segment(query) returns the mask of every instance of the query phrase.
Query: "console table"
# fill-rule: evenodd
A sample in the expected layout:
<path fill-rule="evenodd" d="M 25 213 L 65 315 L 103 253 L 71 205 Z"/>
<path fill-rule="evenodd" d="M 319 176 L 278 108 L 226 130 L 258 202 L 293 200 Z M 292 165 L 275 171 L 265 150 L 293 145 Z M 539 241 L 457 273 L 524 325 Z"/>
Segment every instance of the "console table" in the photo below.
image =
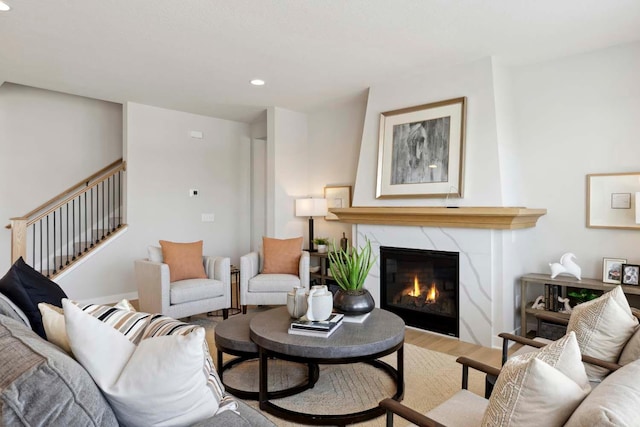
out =
<path fill-rule="evenodd" d="M 532 301 L 527 301 L 527 290 L 529 285 L 536 285 L 541 287 L 542 293 L 545 284 L 558 285 L 565 288 L 568 287 L 593 290 L 605 292 L 612 290 L 617 286 L 622 286 L 623 292 L 628 295 L 640 295 L 640 286 L 620 285 L 605 283 L 597 279 L 584 278 L 581 280 L 566 276 L 558 276 L 552 280 L 549 274 L 526 274 L 520 278 L 521 290 L 521 305 L 520 309 L 521 313 L 521 336 L 526 337 L 527 333 L 526 328 L 528 315 L 532 316 L 538 313 L 544 313 L 549 316 L 564 320 L 570 318 L 569 314 L 532 308 Z"/>

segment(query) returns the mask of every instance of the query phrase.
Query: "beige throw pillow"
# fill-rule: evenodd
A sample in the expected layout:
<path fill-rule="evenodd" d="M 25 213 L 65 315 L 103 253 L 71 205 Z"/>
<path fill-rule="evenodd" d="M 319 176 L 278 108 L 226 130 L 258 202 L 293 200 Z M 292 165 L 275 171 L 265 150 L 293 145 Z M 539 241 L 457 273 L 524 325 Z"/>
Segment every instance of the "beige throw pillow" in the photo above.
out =
<path fill-rule="evenodd" d="M 589 392 L 590 388 L 574 333 L 570 333 L 564 337 L 548 345 L 536 353 L 529 353 L 513 357 L 504 365 L 498 378 L 482 421 L 482 426 L 488 427 L 507 426 L 541 426 L 550 427 L 563 425 L 575 409 Z"/>
<path fill-rule="evenodd" d="M 625 345 L 619 357 L 618 364 L 625 365 L 634 361 L 640 359 L 640 327 L 638 327 L 635 332 L 628 341 Z"/>
<path fill-rule="evenodd" d="M 623 348 L 638 326 L 638 321 L 633 315 L 621 287 L 619 285 L 611 291 L 594 300 L 576 306 L 572 313 L 566 330 L 575 332 L 582 354 L 587 355 L 611 362 L 617 362 Z M 600 381 L 609 373 L 607 369 L 588 364 L 586 364 L 587 374 L 591 381 Z"/>
<path fill-rule="evenodd" d="M 169 265 L 170 277 L 171 282 L 188 279 L 207 278 L 204 268 L 203 261 L 203 241 L 199 241 L 190 243 L 178 243 L 161 240 L 159 242 L 162 248 L 163 262 Z"/>
<path fill-rule="evenodd" d="M 263 241 L 264 263 L 262 273 L 267 274 L 286 274 L 299 275 L 299 263 L 302 251 L 302 237 L 290 239 L 278 239 L 263 237 Z"/>

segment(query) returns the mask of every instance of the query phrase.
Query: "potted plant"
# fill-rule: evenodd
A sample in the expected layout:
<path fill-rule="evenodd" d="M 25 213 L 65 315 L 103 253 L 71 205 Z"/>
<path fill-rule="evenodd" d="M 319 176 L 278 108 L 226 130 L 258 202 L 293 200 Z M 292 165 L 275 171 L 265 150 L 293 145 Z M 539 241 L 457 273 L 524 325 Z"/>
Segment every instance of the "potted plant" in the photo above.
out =
<path fill-rule="evenodd" d="M 328 243 L 329 245 L 329 239 L 325 237 L 322 237 L 318 238 L 314 238 L 313 243 L 317 245 L 318 254 L 319 253 L 327 253 Z"/>
<path fill-rule="evenodd" d="M 376 259 L 372 254 L 370 241 L 367 238 L 365 246 L 359 249 L 353 248 L 349 251 L 341 250 L 329 253 L 330 269 L 332 277 L 341 288 L 334 294 L 334 308 L 338 311 L 348 315 L 355 315 L 364 314 L 372 311 L 375 305 L 373 298 L 369 292 L 363 288 L 365 280 Z"/>

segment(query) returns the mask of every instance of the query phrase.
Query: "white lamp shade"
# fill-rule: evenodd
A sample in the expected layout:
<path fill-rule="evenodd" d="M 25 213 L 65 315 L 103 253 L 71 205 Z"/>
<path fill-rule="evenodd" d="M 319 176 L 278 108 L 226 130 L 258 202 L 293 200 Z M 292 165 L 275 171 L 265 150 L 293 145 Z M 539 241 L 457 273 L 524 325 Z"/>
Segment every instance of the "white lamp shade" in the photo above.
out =
<path fill-rule="evenodd" d="M 324 216 L 328 213 L 327 200 L 323 198 L 306 198 L 302 199 L 296 199 L 296 216 L 305 217 Z"/>

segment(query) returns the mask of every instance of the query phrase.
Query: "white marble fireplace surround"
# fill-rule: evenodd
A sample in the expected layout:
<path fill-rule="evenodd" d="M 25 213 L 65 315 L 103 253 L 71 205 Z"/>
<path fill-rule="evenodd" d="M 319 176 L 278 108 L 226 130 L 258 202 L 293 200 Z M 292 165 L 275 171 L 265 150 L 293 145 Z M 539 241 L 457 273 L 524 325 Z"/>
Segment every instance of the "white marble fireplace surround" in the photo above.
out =
<path fill-rule="evenodd" d="M 378 258 L 365 283 L 365 287 L 371 292 L 377 305 L 380 306 L 380 270 L 379 255 L 381 246 L 459 252 L 459 286 L 460 340 L 489 347 L 498 346 L 497 333 L 510 331 L 514 328 L 508 326 L 509 321 L 503 317 L 503 291 L 495 288 L 497 283 L 503 283 L 497 272 L 502 271 L 503 255 L 503 239 L 515 231 L 507 230 L 407 226 L 373 225 L 358 224 L 354 226 L 355 244 L 359 247 L 365 244 L 365 237 L 371 241 L 373 252 Z"/>

